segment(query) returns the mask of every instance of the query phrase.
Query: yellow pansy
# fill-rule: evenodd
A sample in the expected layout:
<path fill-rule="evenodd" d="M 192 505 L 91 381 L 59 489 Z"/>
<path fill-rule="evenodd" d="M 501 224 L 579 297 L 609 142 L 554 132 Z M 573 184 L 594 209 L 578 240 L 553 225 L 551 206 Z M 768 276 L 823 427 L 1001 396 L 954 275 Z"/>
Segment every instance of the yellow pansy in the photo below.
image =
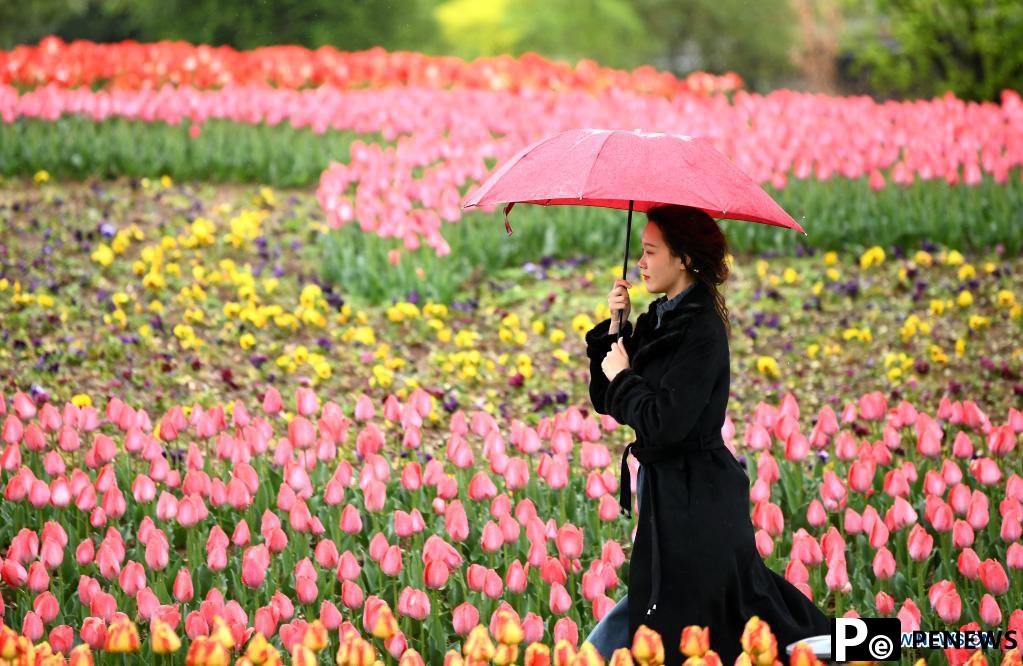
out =
<path fill-rule="evenodd" d="M 239 344 L 243 350 L 247 350 L 254 346 L 256 341 L 254 335 L 251 333 L 245 333 L 239 337 Z"/>
<path fill-rule="evenodd" d="M 776 361 L 773 357 L 767 356 L 759 356 L 756 361 L 756 366 L 759 373 L 766 375 L 770 375 L 776 377 L 780 376 L 780 372 Z"/>
<path fill-rule="evenodd" d="M 944 313 L 945 305 L 945 301 L 941 299 L 930 299 L 930 310 L 933 315 L 939 316 Z"/>
<path fill-rule="evenodd" d="M 923 250 L 919 250 L 914 254 L 913 261 L 918 265 L 928 267 L 933 264 L 933 258 L 931 254 Z"/>
<path fill-rule="evenodd" d="M 968 321 L 970 329 L 976 330 L 982 327 L 990 327 L 990 317 L 979 315 L 971 315 Z"/>
<path fill-rule="evenodd" d="M 1005 289 L 1002 289 L 997 292 L 996 301 L 998 307 L 1011 307 L 1017 302 L 1013 292 Z"/>
<path fill-rule="evenodd" d="M 962 290 L 958 295 L 956 299 L 956 303 L 959 307 L 963 308 L 968 307 L 973 304 L 973 297 L 971 293 L 967 290 Z"/>
<path fill-rule="evenodd" d="M 965 354 L 966 344 L 965 339 L 960 337 L 956 339 L 955 346 L 955 353 L 957 358 L 961 358 Z"/>
<path fill-rule="evenodd" d="M 90 406 L 92 406 L 93 402 L 88 394 L 80 393 L 74 395 L 71 399 L 71 401 L 76 407 L 80 408 Z"/>
<path fill-rule="evenodd" d="M 552 330 L 548 337 L 549 341 L 553 344 L 558 344 L 562 342 L 565 338 L 566 334 L 561 328 L 556 328 Z"/>
<path fill-rule="evenodd" d="M 584 334 L 594 327 L 594 323 L 588 315 L 584 314 L 574 316 L 571 322 L 571 326 L 574 331 L 581 335 L 586 335 Z"/>
<path fill-rule="evenodd" d="M 833 251 L 829 251 L 824 254 L 823 261 L 825 265 L 830 266 L 836 264 L 838 261 L 838 257 L 837 252 Z"/>
<path fill-rule="evenodd" d="M 39 170 L 34 174 L 33 178 L 35 183 L 38 184 L 50 181 L 50 174 L 45 170 Z"/>
<path fill-rule="evenodd" d="M 967 280 L 972 279 L 976 277 L 976 271 L 972 264 L 966 263 L 959 267 L 958 274 L 958 278 L 961 280 Z"/>
<path fill-rule="evenodd" d="M 945 260 L 945 264 L 955 266 L 963 264 L 965 260 L 963 256 L 960 252 L 956 250 L 952 250 L 946 255 Z"/>
<path fill-rule="evenodd" d="M 105 267 L 110 265 L 113 261 L 114 257 L 114 253 L 110 247 L 104 243 L 102 243 L 91 253 L 90 257 L 93 261 Z"/>
<path fill-rule="evenodd" d="M 820 345 L 816 343 L 811 343 L 807 348 L 806 352 L 808 357 L 812 359 L 816 357 L 820 350 Z"/>
<path fill-rule="evenodd" d="M 882 264 L 885 259 L 885 252 L 881 247 L 875 245 L 864 252 L 860 257 L 859 261 L 861 269 L 866 269 L 872 266 Z"/>

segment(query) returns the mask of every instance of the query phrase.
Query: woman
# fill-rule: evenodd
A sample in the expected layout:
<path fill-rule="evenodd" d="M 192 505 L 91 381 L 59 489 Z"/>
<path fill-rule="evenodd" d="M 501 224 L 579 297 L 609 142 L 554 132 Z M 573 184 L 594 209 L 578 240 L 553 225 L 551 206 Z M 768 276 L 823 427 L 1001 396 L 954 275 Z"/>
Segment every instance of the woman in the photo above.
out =
<path fill-rule="evenodd" d="M 632 328 L 627 280 L 617 280 L 608 300 L 613 315 L 586 333 L 587 352 L 591 362 L 590 396 L 595 410 L 633 428 L 637 439 L 626 448 L 621 461 L 620 503 L 626 514 L 632 507 L 627 457 L 630 452 L 641 462 L 637 484 L 639 520 L 629 566 L 629 592 L 602 620 L 588 638 L 606 659 L 619 647 L 628 647 L 639 625 L 646 625 L 662 635 L 667 665 L 682 663 L 679 645 L 682 629 L 689 625 L 709 626 L 711 646 L 729 666 L 742 650 L 740 640 L 745 623 L 754 614 L 768 622 L 778 642 L 778 659 L 787 664 L 786 645 L 802 638 L 830 632 L 830 621 L 802 592 L 765 565 L 756 548 L 749 508 L 749 476 L 725 445 L 721 436 L 730 386 L 728 310 L 717 287 L 727 279 L 727 241 L 713 218 L 697 209 L 680 206 L 660 206 L 650 210 L 643 234 L 643 255 L 638 264 L 649 291 L 666 295 L 654 301 Z M 617 311 L 622 309 L 623 337 L 618 341 Z"/>

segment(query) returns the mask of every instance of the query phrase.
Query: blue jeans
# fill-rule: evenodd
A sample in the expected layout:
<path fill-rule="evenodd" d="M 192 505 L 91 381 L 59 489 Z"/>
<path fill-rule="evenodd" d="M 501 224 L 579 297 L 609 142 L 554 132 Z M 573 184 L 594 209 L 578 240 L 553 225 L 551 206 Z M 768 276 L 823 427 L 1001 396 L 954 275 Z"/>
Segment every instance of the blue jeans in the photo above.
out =
<path fill-rule="evenodd" d="M 586 640 L 592 644 L 605 660 L 609 660 L 616 649 L 624 647 L 631 647 L 631 638 L 629 630 L 628 595 L 626 593 L 591 631 Z M 641 464 L 637 477 L 636 498 L 642 498 L 644 479 L 644 470 Z"/>

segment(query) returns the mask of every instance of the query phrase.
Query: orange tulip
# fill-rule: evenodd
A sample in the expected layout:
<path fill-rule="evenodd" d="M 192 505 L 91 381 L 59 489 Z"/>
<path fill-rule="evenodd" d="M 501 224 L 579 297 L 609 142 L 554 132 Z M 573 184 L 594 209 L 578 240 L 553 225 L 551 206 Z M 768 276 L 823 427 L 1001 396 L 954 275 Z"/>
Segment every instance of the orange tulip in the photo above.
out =
<path fill-rule="evenodd" d="M 518 651 L 518 644 L 513 644 L 499 643 L 495 651 L 494 655 L 491 659 L 492 663 L 498 666 L 509 666 L 517 663 Z"/>
<path fill-rule="evenodd" d="M 496 621 L 496 630 L 494 636 L 499 643 L 510 645 L 517 645 L 523 641 L 524 636 L 524 632 L 521 624 L 514 614 L 504 609 L 498 611 Z"/>
<path fill-rule="evenodd" d="M 487 629 L 485 625 L 479 624 L 470 631 L 469 635 L 463 645 L 463 654 L 467 657 L 477 661 L 489 661 L 493 656 L 496 649 L 490 639 Z"/>
<path fill-rule="evenodd" d="M 425 662 L 422 656 L 415 649 L 407 648 L 403 653 L 399 661 L 398 666 L 425 666 Z"/>
<path fill-rule="evenodd" d="M 466 666 L 461 654 L 451 648 L 445 655 L 443 666 Z"/>
<path fill-rule="evenodd" d="M 570 666 L 573 660 L 576 655 L 576 651 L 574 647 L 569 641 L 562 639 L 555 644 L 552 654 L 553 666 Z"/>
<path fill-rule="evenodd" d="M 585 641 L 570 664 L 573 666 L 604 666 L 604 660 L 600 654 L 592 644 Z"/>
<path fill-rule="evenodd" d="M 136 625 L 129 620 L 125 619 L 119 621 L 115 621 L 108 629 L 104 651 L 115 653 L 121 653 L 138 652 L 140 645 L 139 637 Z"/>
<path fill-rule="evenodd" d="M 697 625 L 692 625 L 684 628 L 681 635 L 680 644 L 680 650 L 682 654 L 688 657 L 698 657 L 704 655 L 709 648 L 709 627 L 701 627 Z"/>
<path fill-rule="evenodd" d="M 608 666 L 634 666 L 634 662 L 628 648 L 619 648 L 614 651 Z"/>
<path fill-rule="evenodd" d="M 759 616 L 753 615 L 746 623 L 741 639 L 743 648 L 750 656 L 754 666 L 772 666 L 777 656 L 777 644 L 776 639 L 772 633 L 768 624 L 762 620 Z"/>
<path fill-rule="evenodd" d="M 291 663 L 295 666 L 315 666 L 317 661 L 315 652 L 302 643 L 296 643 L 292 646 L 291 657 Z"/>
<path fill-rule="evenodd" d="M 714 651 L 708 649 L 702 656 L 693 656 L 689 657 L 683 662 L 683 666 L 722 666 L 722 662 L 719 655 Z"/>
<path fill-rule="evenodd" d="M 372 666 L 376 661 L 376 652 L 373 646 L 367 641 L 361 637 L 355 636 L 349 641 L 344 642 L 338 652 L 337 659 L 338 666 Z"/>
<path fill-rule="evenodd" d="M 181 641 L 170 626 L 165 622 L 158 619 L 154 619 L 151 626 L 151 646 L 154 654 L 168 654 L 176 652 L 181 648 Z"/>
<path fill-rule="evenodd" d="M 227 650 L 231 650 L 235 645 L 234 637 L 226 621 L 220 615 L 214 615 L 212 625 L 209 636 L 209 638 L 221 644 Z"/>
<path fill-rule="evenodd" d="M 545 643 L 533 642 L 525 649 L 524 666 L 551 666 L 551 656 L 549 647 Z"/>
<path fill-rule="evenodd" d="M 664 649 L 662 640 L 659 634 L 645 625 L 640 625 L 634 636 L 632 648 L 632 654 L 636 661 L 640 662 L 641 666 L 659 666 L 664 663 Z"/>
<path fill-rule="evenodd" d="M 372 631 L 372 635 L 385 640 L 389 639 L 397 633 L 398 629 L 397 622 L 389 606 L 384 605 L 380 608 Z"/>
<path fill-rule="evenodd" d="M 795 645 L 789 660 L 790 666 L 816 666 L 818 660 L 810 645 L 803 641 L 799 641 Z"/>
<path fill-rule="evenodd" d="M 90 648 L 87 644 L 82 643 L 72 649 L 69 654 L 68 666 L 94 666 L 94 661 L 93 656 Z"/>
<path fill-rule="evenodd" d="M 744 651 L 739 654 L 734 663 L 734 666 L 753 666 L 753 662 L 749 654 Z"/>
<path fill-rule="evenodd" d="M 255 632 L 249 642 L 244 655 L 254 664 L 259 665 L 264 663 L 269 655 L 269 648 L 272 647 L 268 642 L 262 632 Z"/>
<path fill-rule="evenodd" d="M 302 641 L 305 646 L 314 652 L 318 652 L 327 646 L 328 640 L 327 631 L 321 620 L 315 619 L 307 625 L 303 635 Z"/>
<path fill-rule="evenodd" d="M 14 658 L 16 653 L 18 633 L 11 628 L 3 624 L 0 624 L 0 657 L 6 660 L 10 660 Z"/>

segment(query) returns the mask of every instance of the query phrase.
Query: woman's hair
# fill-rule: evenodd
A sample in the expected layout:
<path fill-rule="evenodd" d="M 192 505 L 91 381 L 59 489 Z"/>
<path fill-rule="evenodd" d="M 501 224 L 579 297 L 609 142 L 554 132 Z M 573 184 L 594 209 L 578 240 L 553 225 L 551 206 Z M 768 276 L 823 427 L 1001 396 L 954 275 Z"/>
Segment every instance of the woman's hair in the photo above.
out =
<path fill-rule="evenodd" d="M 728 308 L 718 286 L 726 281 L 730 272 L 726 260 L 729 250 L 728 242 L 716 221 L 708 213 L 696 208 L 678 205 L 659 205 L 647 211 L 648 220 L 656 224 L 673 255 L 680 257 L 693 278 L 702 283 L 710 290 L 715 302 L 715 308 L 725 325 L 729 336 L 731 332 Z"/>

